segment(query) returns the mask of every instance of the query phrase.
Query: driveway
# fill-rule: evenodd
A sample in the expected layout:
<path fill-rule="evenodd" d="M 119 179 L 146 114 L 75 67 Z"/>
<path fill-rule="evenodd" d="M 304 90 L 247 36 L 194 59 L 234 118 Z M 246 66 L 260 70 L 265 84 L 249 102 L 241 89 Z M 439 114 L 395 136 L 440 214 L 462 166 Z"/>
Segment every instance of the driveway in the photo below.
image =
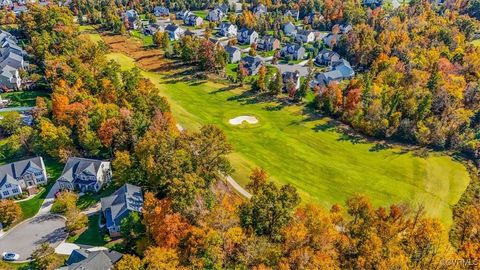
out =
<path fill-rule="evenodd" d="M 0 254 L 7 251 L 18 253 L 20 256 L 19 261 L 24 261 L 29 259 L 33 251 L 43 243 L 48 243 L 53 247 L 58 246 L 61 242 L 65 240 L 68 234 L 65 229 L 65 222 L 64 218 L 55 215 L 47 214 L 40 214 L 25 222 L 18 225 L 14 228 L 3 235 L 0 239 Z"/>

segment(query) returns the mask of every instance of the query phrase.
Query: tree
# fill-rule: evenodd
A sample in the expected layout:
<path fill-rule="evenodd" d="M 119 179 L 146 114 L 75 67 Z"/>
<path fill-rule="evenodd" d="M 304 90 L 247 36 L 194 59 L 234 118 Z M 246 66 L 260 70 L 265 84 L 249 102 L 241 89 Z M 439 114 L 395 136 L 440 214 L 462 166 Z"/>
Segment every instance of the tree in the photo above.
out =
<path fill-rule="evenodd" d="M 216 67 L 216 58 L 215 47 L 213 43 L 211 41 L 207 40 L 203 40 L 198 51 L 199 64 L 201 69 L 208 72 L 212 72 L 215 71 Z"/>
<path fill-rule="evenodd" d="M 276 95 L 280 94 L 283 89 L 283 78 L 281 73 L 279 69 L 276 69 L 276 71 L 274 79 L 270 81 L 269 87 L 269 91 L 272 95 Z"/>
<path fill-rule="evenodd" d="M 191 216 L 191 208 L 194 202 L 200 195 L 205 188 L 205 181 L 197 175 L 193 174 L 187 173 L 181 179 L 175 178 L 171 183 L 168 188 L 168 195 L 171 199 L 173 211 L 178 212 L 182 214 L 187 217 Z"/>
<path fill-rule="evenodd" d="M 258 77 L 255 83 L 255 90 L 259 92 L 264 92 L 268 89 L 266 87 L 267 83 L 266 80 L 267 80 L 266 76 L 267 74 L 267 70 L 265 66 L 263 65 L 259 68 Z"/>
<path fill-rule="evenodd" d="M 55 260 L 55 251 L 53 247 L 52 247 L 47 243 L 42 243 L 38 248 L 34 250 L 31 257 L 32 259 L 32 264 L 34 268 L 35 269 L 44 270 L 48 270 L 52 264 Z"/>
<path fill-rule="evenodd" d="M 166 270 L 171 270 L 178 269 L 180 263 L 178 255 L 175 249 L 168 248 L 162 247 L 150 247 L 145 253 L 144 262 L 146 266 L 145 270 L 157 270 L 161 269 Z"/>
<path fill-rule="evenodd" d="M 1 199 L 0 202 L 0 222 L 3 226 L 4 227 L 8 227 L 20 218 L 22 214 L 20 206 L 12 200 L 5 199 Z"/>
<path fill-rule="evenodd" d="M 52 206 L 51 210 L 53 213 L 64 214 L 72 210 L 77 209 L 77 208 L 76 204 L 79 197 L 77 193 L 69 191 L 61 191 L 56 197 Z"/>
<path fill-rule="evenodd" d="M 88 223 L 88 216 L 83 213 L 81 213 L 79 209 L 69 209 L 69 210 L 66 214 L 66 220 L 67 218 L 66 224 L 66 228 L 70 235 L 72 235 L 77 231 L 78 231 L 86 227 Z"/>
<path fill-rule="evenodd" d="M 241 87 L 243 85 L 244 80 L 248 74 L 248 72 L 246 68 L 244 67 L 243 62 L 240 62 L 240 63 L 237 69 L 237 79 Z"/>
<path fill-rule="evenodd" d="M 247 185 L 246 188 L 254 194 L 257 194 L 267 182 L 268 178 L 268 174 L 267 173 L 264 169 L 260 168 L 255 168 L 252 172 L 249 177 L 250 181 Z"/>
<path fill-rule="evenodd" d="M 279 241 L 281 238 L 281 230 L 290 220 L 294 209 L 300 201 L 299 195 L 297 193 L 295 188 L 290 185 L 285 185 L 279 188 L 272 182 L 268 182 L 260 187 L 256 194 L 253 195 L 249 202 L 244 202 L 239 208 L 239 215 L 242 227 L 248 230 L 252 230 L 259 236 L 263 235 L 267 236 L 274 241 Z"/>
<path fill-rule="evenodd" d="M 113 169 L 114 179 L 120 186 L 132 180 L 133 160 L 133 159 L 128 151 L 116 151 L 114 155 L 115 157 L 113 161 L 112 162 Z"/>
<path fill-rule="evenodd" d="M 166 44 L 165 39 L 164 41 L 164 36 L 168 35 L 164 32 L 158 31 L 153 34 L 153 41 L 155 45 L 159 48 L 165 48 Z"/>
<path fill-rule="evenodd" d="M 144 264 L 141 259 L 134 255 L 126 254 L 124 254 L 120 260 L 115 264 L 114 270 L 143 270 L 144 268 L 143 269 Z"/>
<path fill-rule="evenodd" d="M 20 129 L 23 123 L 21 115 L 17 112 L 6 112 L 0 120 L 0 127 L 5 134 L 7 135 L 11 135 L 15 133 L 16 131 Z"/>
<path fill-rule="evenodd" d="M 145 227 L 142 221 L 139 213 L 132 211 L 129 215 L 121 220 L 120 233 L 123 239 L 124 239 L 125 247 L 130 250 L 134 250 L 137 241 L 139 241 L 145 234 Z"/>
<path fill-rule="evenodd" d="M 251 56 L 255 56 L 257 55 L 256 48 L 256 46 L 257 48 L 256 43 L 252 43 L 254 44 L 251 44 L 249 52 L 250 57 Z"/>

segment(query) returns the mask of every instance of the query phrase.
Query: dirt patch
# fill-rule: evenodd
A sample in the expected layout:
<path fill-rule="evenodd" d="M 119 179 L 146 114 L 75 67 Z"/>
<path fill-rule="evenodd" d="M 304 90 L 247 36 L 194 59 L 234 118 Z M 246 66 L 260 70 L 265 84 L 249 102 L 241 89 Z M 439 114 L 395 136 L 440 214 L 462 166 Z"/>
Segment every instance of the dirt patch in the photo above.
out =
<path fill-rule="evenodd" d="M 134 38 L 129 37 L 121 35 L 101 35 L 106 44 L 110 47 L 112 51 L 122 53 L 127 55 L 135 59 L 137 65 L 141 68 L 148 71 L 156 71 L 168 69 L 172 62 L 163 57 L 163 53 L 160 49 L 150 48 L 144 47 L 140 41 Z"/>

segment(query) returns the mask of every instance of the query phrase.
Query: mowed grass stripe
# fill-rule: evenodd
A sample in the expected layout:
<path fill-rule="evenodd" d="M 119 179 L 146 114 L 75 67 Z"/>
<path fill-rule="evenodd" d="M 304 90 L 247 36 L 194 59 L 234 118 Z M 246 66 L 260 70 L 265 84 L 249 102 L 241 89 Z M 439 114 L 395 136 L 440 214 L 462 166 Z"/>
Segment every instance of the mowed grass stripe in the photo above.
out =
<path fill-rule="evenodd" d="M 211 82 L 195 83 L 178 80 L 172 77 L 144 71 L 143 75 L 151 80 L 169 100 L 177 121 L 187 128 L 196 129 L 205 124 L 215 124 L 224 130 L 235 150 L 230 159 L 235 170 L 232 176 L 242 185 L 246 184 L 251 169 L 260 166 L 267 170 L 274 180 L 282 184 L 289 183 L 297 187 L 306 202 L 316 202 L 328 207 L 335 203 L 343 203 L 350 196 L 360 193 L 369 196 L 375 205 L 384 205 L 406 202 L 416 205 L 423 204 L 430 215 L 440 217 L 447 226 L 451 223 L 451 208 L 459 199 L 469 182 L 469 176 L 465 167 L 448 156 L 436 153 L 427 158 L 416 157 L 410 152 L 397 148 L 373 151 L 375 144 L 363 142 L 337 132 L 328 125 L 329 118 L 311 120 L 303 114 L 300 107 L 294 106 L 275 110 L 276 103 L 249 103 L 247 99 L 238 98 L 242 93 L 240 89 L 226 90 L 224 85 Z M 245 126 L 239 127 L 228 124 L 229 119 L 242 115 L 254 115 L 260 120 L 259 125 L 250 128 Z M 125 55 L 113 53 L 108 57 L 119 62 L 122 66 L 130 67 L 134 66 L 133 60 Z"/>

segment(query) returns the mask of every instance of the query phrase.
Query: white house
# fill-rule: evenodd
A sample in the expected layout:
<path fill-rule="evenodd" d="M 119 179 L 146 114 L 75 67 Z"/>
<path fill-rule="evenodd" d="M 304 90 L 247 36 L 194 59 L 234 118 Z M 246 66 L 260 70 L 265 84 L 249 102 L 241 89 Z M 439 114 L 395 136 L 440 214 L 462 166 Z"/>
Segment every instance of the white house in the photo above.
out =
<path fill-rule="evenodd" d="M 233 24 L 224 22 L 220 24 L 219 35 L 225 37 L 233 37 L 237 35 L 237 26 Z"/>
<path fill-rule="evenodd" d="M 43 185 L 47 183 L 47 176 L 44 163 L 42 157 L 36 157 L 29 159 L 23 160 L 0 166 L 0 199 L 7 198 L 22 194 L 23 191 L 26 191 L 30 194 L 36 194 L 38 185 Z"/>
<path fill-rule="evenodd" d="M 110 166 L 110 162 L 98 160 L 72 157 L 67 160 L 67 162 L 60 177 L 57 181 L 59 184 L 60 189 L 65 189 L 72 190 L 76 189 L 83 192 L 88 191 L 92 191 L 97 192 L 101 189 L 103 185 L 110 182 L 112 177 L 112 172 Z"/>
<path fill-rule="evenodd" d="M 296 41 L 299 42 L 307 43 L 314 42 L 315 40 L 315 35 L 313 31 L 303 30 L 299 30 L 301 31 L 298 31 L 295 37 Z"/>
<path fill-rule="evenodd" d="M 171 24 L 165 28 L 165 32 L 167 32 L 171 40 L 178 40 L 184 35 L 185 31 L 184 29 L 178 26 Z"/>

